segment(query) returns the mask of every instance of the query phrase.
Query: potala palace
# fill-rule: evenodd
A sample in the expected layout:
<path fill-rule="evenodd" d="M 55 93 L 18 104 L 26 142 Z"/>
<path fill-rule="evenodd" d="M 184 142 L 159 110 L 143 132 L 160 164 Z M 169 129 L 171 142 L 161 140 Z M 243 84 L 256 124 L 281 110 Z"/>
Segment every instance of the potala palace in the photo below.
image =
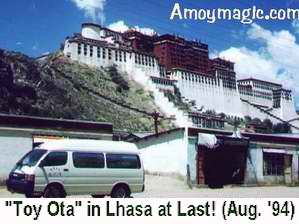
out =
<path fill-rule="evenodd" d="M 175 116 L 177 126 L 210 127 L 212 122 L 212 127 L 224 128 L 222 120 L 217 117 L 204 115 L 203 111 L 214 111 L 218 114 L 222 113 L 231 118 L 242 119 L 246 116 L 263 120 L 268 118 L 274 123 L 289 121 L 297 117 L 291 90 L 286 89 L 280 84 L 252 78 L 245 79 L 237 80 L 234 68 L 234 63 L 220 58 L 210 59 L 208 45 L 197 41 L 188 41 L 183 38 L 169 34 L 148 36 L 135 30 L 129 30 L 123 33 L 116 32 L 96 24 L 86 23 L 82 25 L 81 33 L 76 33 L 72 36 L 66 38 L 63 48 L 64 54 L 71 59 L 92 66 L 103 67 L 116 66 L 121 72 L 125 72 L 134 80 L 144 86 L 144 88 L 153 92 L 156 103 L 167 116 Z M 164 95 L 168 92 L 179 93 L 183 101 L 192 104 L 192 111 L 187 113 L 179 108 Z M 299 127 L 298 121 L 294 120 L 291 124 Z"/>

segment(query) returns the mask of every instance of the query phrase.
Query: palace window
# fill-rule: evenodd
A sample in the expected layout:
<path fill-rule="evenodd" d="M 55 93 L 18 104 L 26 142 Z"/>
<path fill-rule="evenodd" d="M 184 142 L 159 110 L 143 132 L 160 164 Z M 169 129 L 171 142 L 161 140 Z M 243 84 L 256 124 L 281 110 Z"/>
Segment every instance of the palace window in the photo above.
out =
<path fill-rule="evenodd" d="M 101 48 L 99 47 L 97 47 L 97 57 L 100 58 L 101 57 L 100 52 L 101 52 Z"/>
<path fill-rule="evenodd" d="M 104 47 L 102 50 L 102 58 L 105 59 L 106 57 L 106 49 Z"/>
<path fill-rule="evenodd" d="M 124 62 L 128 61 L 127 60 L 127 52 L 123 52 L 124 54 Z"/>
<path fill-rule="evenodd" d="M 145 65 L 148 65 L 148 58 L 149 57 L 145 56 Z"/>
<path fill-rule="evenodd" d="M 115 51 L 115 61 L 118 61 L 118 51 Z"/>
<path fill-rule="evenodd" d="M 82 44 L 78 43 L 78 55 L 82 54 L 81 53 L 81 45 Z"/>
<path fill-rule="evenodd" d="M 119 59 L 121 63 L 122 61 L 122 51 L 119 51 Z"/>
<path fill-rule="evenodd" d="M 283 176 L 284 174 L 284 154 L 274 153 L 266 153 L 265 151 L 263 155 L 264 159 L 264 175 L 267 176 Z"/>
<path fill-rule="evenodd" d="M 108 49 L 108 59 L 111 60 L 112 58 L 112 53 L 111 49 Z"/>
<path fill-rule="evenodd" d="M 86 57 L 87 53 L 87 46 L 88 45 L 84 44 L 84 54 Z"/>
<path fill-rule="evenodd" d="M 90 45 L 90 57 L 93 57 L 93 47 L 94 46 Z"/>

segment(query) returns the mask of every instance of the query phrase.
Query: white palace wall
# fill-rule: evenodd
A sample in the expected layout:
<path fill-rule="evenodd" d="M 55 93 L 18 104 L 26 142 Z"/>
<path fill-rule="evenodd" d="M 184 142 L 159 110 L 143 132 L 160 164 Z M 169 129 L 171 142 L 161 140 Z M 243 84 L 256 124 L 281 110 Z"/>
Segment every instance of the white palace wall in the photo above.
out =
<path fill-rule="evenodd" d="M 175 115 L 177 119 L 176 124 L 180 126 L 190 125 L 187 116 L 181 111 L 160 92 L 155 84 L 150 80 L 150 76 L 155 76 L 160 77 L 160 71 L 157 59 L 153 56 L 139 53 L 122 50 L 116 47 L 102 47 L 87 45 L 87 51 L 84 55 L 84 44 L 81 44 L 81 54 L 78 53 L 78 43 L 72 41 L 66 40 L 64 50 L 64 54 L 71 59 L 91 66 L 100 67 L 106 67 L 114 65 L 122 72 L 128 73 L 129 77 L 133 79 L 154 93 L 156 103 L 168 116 Z M 190 100 L 195 100 L 197 108 L 204 107 L 204 110 L 214 110 L 218 113 L 224 113 L 231 116 L 243 118 L 245 116 L 249 116 L 253 118 L 258 118 L 262 120 L 269 119 L 274 123 L 281 122 L 249 104 L 241 101 L 238 89 L 225 88 L 221 79 L 209 77 L 179 70 L 174 70 L 171 75 L 172 79 L 177 80 L 176 84 L 182 96 Z M 293 100 L 286 100 L 281 98 L 281 108 L 273 109 L 269 112 L 287 121 L 297 117 Z M 268 99 L 261 99 L 257 97 L 241 95 L 242 99 L 247 100 L 252 103 L 266 106 L 271 109 L 272 101 Z M 299 126 L 299 121 L 294 121 L 292 124 Z"/>
<path fill-rule="evenodd" d="M 180 91 L 182 96 L 191 100 L 194 100 L 199 108 L 203 106 L 205 110 L 214 110 L 218 113 L 224 113 L 232 116 L 243 117 L 242 104 L 238 91 L 235 89 L 231 89 L 223 87 L 222 79 L 217 79 L 201 76 L 197 79 L 193 78 L 189 79 L 187 76 L 194 75 L 189 73 L 182 74 L 181 70 L 176 72 L 173 76 L 177 81 L 177 86 Z"/>
<path fill-rule="evenodd" d="M 78 54 L 78 43 L 74 42 L 70 42 L 67 40 L 65 44 L 64 53 L 65 55 L 70 57 L 72 60 L 80 62 L 91 66 L 100 67 L 107 67 L 111 66 L 116 65 L 118 69 L 122 72 L 132 73 L 137 69 L 143 72 L 148 76 L 159 76 L 159 67 L 156 59 L 152 56 L 130 52 L 122 50 L 115 48 L 109 48 L 112 56 L 109 56 L 109 51 L 107 47 L 102 47 L 92 46 L 92 57 L 91 54 L 90 45 L 88 45 L 86 55 L 84 53 L 84 44 L 81 44 L 81 54 Z M 143 58 L 144 64 L 136 62 L 135 56 L 137 60 L 138 55 L 141 58 Z M 116 53 L 118 59 L 116 61 Z M 99 54 L 97 53 L 99 48 Z M 145 63 L 147 60 L 147 64 Z"/>

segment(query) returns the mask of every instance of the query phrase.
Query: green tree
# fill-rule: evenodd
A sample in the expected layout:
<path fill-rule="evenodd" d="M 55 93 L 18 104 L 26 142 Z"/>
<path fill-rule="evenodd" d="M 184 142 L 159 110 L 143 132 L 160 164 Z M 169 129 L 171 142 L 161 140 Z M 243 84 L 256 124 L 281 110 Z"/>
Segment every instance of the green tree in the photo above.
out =
<path fill-rule="evenodd" d="M 270 119 L 265 119 L 262 123 L 263 125 L 266 129 L 266 133 L 273 133 L 273 124 Z"/>
<path fill-rule="evenodd" d="M 223 119 L 227 118 L 226 117 L 226 114 L 224 113 L 220 113 L 219 116 Z"/>
<path fill-rule="evenodd" d="M 252 120 L 253 119 L 249 116 L 245 116 L 244 118 L 245 120 L 245 124 L 249 124 Z"/>
<path fill-rule="evenodd" d="M 276 133 L 291 133 L 291 128 L 289 124 L 287 123 L 280 123 L 273 125 L 273 132 Z"/>
<path fill-rule="evenodd" d="M 258 118 L 254 118 L 254 120 L 253 118 L 251 122 L 255 124 L 261 124 L 263 122 Z"/>

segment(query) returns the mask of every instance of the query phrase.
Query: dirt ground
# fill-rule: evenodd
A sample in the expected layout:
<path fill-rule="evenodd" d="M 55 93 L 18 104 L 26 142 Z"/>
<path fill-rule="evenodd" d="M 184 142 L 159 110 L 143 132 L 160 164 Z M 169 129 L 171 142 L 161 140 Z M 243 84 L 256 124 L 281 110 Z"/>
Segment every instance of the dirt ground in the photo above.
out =
<path fill-rule="evenodd" d="M 138 197 L 143 197 L 147 198 L 152 197 L 163 198 L 167 197 L 168 198 L 217 198 L 221 197 L 232 198 L 262 198 L 266 197 L 270 198 L 277 197 L 299 197 L 299 187 L 273 186 L 275 187 L 242 187 L 228 186 L 221 189 L 197 188 L 190 189 L 184 182 L 176 178 L 161 176 L 146 176 L 146 190 L 141 194 L 137 194 L 133 196 Z"/>
<path fill-rule="evenodd" d="M 232 187 L 230 186 L 219 189 L 197 188 L 189 189 L 187 185 L 183 181 L 173 177 L 156 176 L 146 175 L 146 187 L 145 192 L 131 195 L 135 198 L 219 198 L 223 197 L 230 198 L 271 198 L 269 197 L 275 198 L 279 197 L 290 198 L 299 197 L 299 187 L 273 186 L 275 187 Z M 0 198 L 23 197 L 22 195 L 8 193 L 5 188 L 0 188 Z"/>

